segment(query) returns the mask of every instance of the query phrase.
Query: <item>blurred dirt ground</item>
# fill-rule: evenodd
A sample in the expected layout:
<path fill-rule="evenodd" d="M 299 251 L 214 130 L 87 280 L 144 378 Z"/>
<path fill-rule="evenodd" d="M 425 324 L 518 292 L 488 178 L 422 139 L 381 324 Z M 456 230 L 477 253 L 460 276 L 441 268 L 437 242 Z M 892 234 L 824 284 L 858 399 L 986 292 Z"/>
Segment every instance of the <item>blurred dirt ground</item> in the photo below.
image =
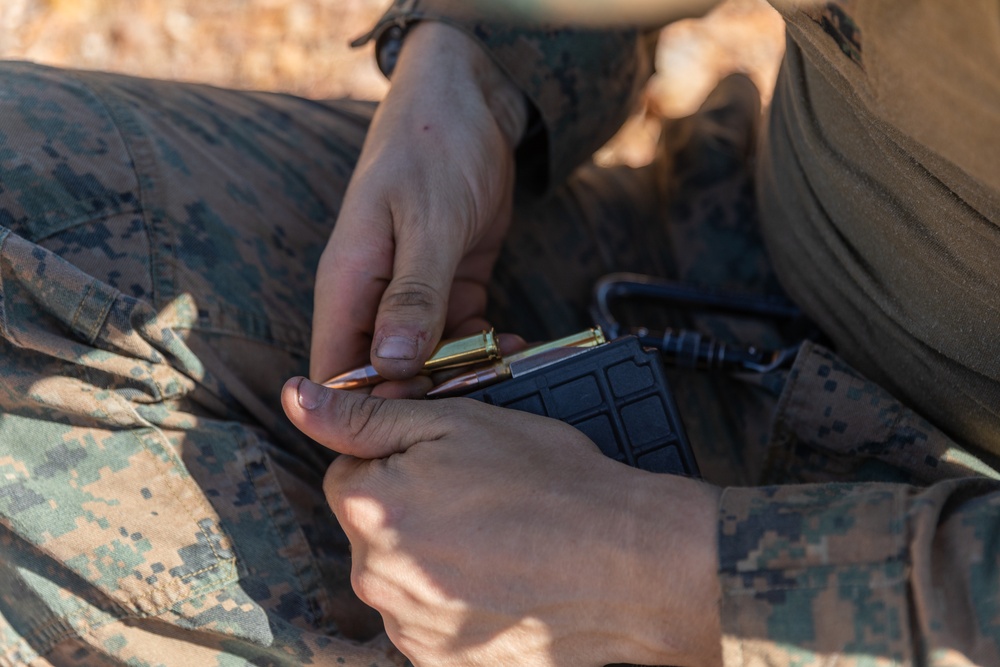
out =
<path fill-rule="evenodd" d="M 77 68 L 109 70 L 150 77 L 204 82 L 227 87 L 281 91 L 316 98 L 343 97 L 378 99 L 387 87 L 368 49 L 352 50 L 347 43 L 372 25 L 389 0 L 0 0 L 0 58 L 21 59 Z M 692 112 L 719 78 L 732 71 L 745 71 L 758 83 L 767 102 L 784 44 L 781 18 L 762 0 L 730 0 L 703 20 L 679 22 L 665 29 L 657 59 L 659 72 L 649 86 L 645 104 L 616 140 L 598 155 L 602 162 L 642 163 L 648 158 L 658 130 L 658 115 L 673 117 Z"/>

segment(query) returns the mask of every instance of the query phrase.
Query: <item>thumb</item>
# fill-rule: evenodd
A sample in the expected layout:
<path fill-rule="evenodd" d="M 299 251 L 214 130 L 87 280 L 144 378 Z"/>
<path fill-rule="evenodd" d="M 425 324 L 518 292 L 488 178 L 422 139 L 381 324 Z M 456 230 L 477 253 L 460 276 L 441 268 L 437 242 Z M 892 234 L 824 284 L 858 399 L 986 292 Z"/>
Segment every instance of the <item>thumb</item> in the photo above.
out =
<path fill-rule="evenodd" d="M 286 415 L 298 429 L 317 442 L 337 452 L 365 459 L 383 458 L 405 451 L 415 443 L 443 438 L 449 430 L 441 418 L 443 410 L 438 403 L 408 400 L 391 400 L 358 393 L 330 389 L 304 378 L 291 378 L 283 387 L 281 399 Z"/>
<path fill-rule="evenodd" d="M 392 278 L 382 294 L 375 321 L 371 355 L 371 363 L 384 378 L 395 380 L 411 377 L 418 372 L 441 338 L 445 324 L 451 288 L 462 251 L 459 239 L 446 237 L 448 232 L 440 227 L 434 230 L 425 225 L 408 226 L 397 240 L 393 262 Z"/>

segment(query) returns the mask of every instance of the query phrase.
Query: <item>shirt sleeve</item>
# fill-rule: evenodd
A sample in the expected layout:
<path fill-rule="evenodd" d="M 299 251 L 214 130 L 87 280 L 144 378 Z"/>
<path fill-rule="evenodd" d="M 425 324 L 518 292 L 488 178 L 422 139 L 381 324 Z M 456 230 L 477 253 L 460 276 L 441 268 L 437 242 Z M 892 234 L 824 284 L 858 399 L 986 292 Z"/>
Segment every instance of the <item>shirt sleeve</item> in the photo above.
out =
<path fill-rule="evenodd" d="M 387 75 L 391 74 L 397 52 L 394 44 L 410 25 L 423 20 L 442 21 L 459 28 L 479 41 L 499 66 L 524 93 L 531 104 L 533 119 L 519 149 L 519 179 L 532 190 L 543 190 L 560 181 L 611 137 L 629 115 L 642 88 L 652 72 L 657 31 L 623 30 L 590 30 L 552 25 L 513 26 L 494 20 L 476 19 L 460 0 L 396 0 L 370 32 L 353 43 L 360 46 L 374 39 L 380 67 Z"/>
<path fill-rule="evenodd" d="M 973 450 L 965 449 L 824 347 L 806 343 L 793 368 L 776 413 L 768 477 L 780 486 L 725 489 L 721 504 L 718 542 L 725 665 L 765 665 L 1000 664 L 1000 474 Z"/>
<path fill-rule="evenodd" d="M 720 571 L 722 587 L 723 647 L 726 665 L 834 664 L 840 665 L 923 664 L 929 665 L 1000 664 L 1000 552 L 1000 482 L 981 478 L 944 481 L 926 488 L 878 483 L 806 485 L 726 490 L 721 504 Z"/>

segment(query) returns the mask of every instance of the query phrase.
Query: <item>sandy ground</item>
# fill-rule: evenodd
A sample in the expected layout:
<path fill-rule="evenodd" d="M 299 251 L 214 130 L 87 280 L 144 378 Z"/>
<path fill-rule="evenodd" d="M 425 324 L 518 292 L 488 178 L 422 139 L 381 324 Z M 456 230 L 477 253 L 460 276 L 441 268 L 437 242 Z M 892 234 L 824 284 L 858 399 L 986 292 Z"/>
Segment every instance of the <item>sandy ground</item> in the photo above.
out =
<path fill-rule="evenodd" d="M 152 77 L 205 82 L 228 87 L 284 91 L 316 98 L 349 96 L 377 100 L 387 87 L 375 66 L 369 49 L 350 49 L 349 39 L 366 31 L 387 4 L 387 0 L 0 0 L 0 57 L 89 69 L 101 69 Z M 659 72 L 649 86 L 645 105 L 613 143 L 599 154 L 600 161 L 639 164 L 647 159 L 657 132 L 657 115 L 677 116 L 692 112 L 719 78 L 735 70 L 749 73 L 768 98 L 784 43 L 781 19 L 761 0 L 730 0 L 705 19 L 679 22 L 665 29 L 657 59 Z"/>

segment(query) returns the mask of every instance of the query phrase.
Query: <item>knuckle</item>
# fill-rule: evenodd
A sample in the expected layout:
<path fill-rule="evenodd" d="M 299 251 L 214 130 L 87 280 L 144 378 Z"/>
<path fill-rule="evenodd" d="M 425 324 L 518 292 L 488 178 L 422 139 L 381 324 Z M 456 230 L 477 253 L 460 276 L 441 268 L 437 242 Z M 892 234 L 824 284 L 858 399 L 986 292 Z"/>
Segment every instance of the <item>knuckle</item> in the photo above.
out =
<path fill-rule="evenodd" d="M 329 506 L 336 513 L 340 504 L 341 498 L 337 467 L 339 459 L 330 466 L 323 478 L 322 487 L 323 492 Z"/>
<path fill-rule="evenodd" d="M 333 513 L 337 516 L 341 523 L 350 525 L 354 522 L 350 520 L 345 521 L 345 518 L 351 519 L 347 513 L 348 506 L 358 484 L 357 475 L 359 471 L 359 461 L 349 456 L 337 456 L 327 471 L 322 482 L 322 489 L 328 505 Z"/>
<path fill-rule="evenodd" d="M 355 396 L 353 400 L 343 401 L 340 405 L 341 413 L 338 420 L 346 427 L 348 437 L 353 440 L 371 436 L 376 429 L 379 422 L 379 416 L 384 411 L 385 399 L 373 396 Z"/>
<path fill-rule="evenodd" d="M 403 632 L 402 629 L 396 629 L 392 634 L 387 631 L 387 635 L 396 647 L 406 656 L 407 656 L 416 667 L 424 667 L 436 663 L 426 662 L 421 659 L 424 646 L 420 643 L 414 640 L 410 635 Z"/>
<path fill-rule="evenodd" d="M 366 545 L 375 541 L 381 526 L 385 524 L 386 513 L 383 507 L 375 500 L 363 495 L 349 495 L 341 501 L 337 517 L 343 527 L 350 532 L 356 539 L 365 541 Z"/>
<path fill-rule="evenodd" d="M 462 431 L 474 427 L 481 422 L 483 404 L 474 400 L 460 397 L 444 401 L 436 402 L 435 424 L 447 432 Z"/>
<path fill-rule="evenodd" d="M 375 593 L 376 587 L 374 584 L 372 574 L 365 566 L 355 563 L 351 571 L 351 585 L 357 597 L 366 604 L 374 608 L 378 609 L 378 597 Z"/>
<path fill-rule="evenodd" d="M 418 643 L 414 641 L 411 633 L 403 630 L 399 623 L 392 615 L 382 610 L 385 633 L 395 647 L 406 656 L 415 667 L 420 667 L 421 663 L 417 654 L 421 647 Z"/>
<path fill-rule="evenodd" d="M 439 290 L 428 283 L 415 279 L 405 279 L 400 281 L 394 281 L 387 290 L 382 299 L 383 305 L 391 309 L 404 308 L 430 312 L 435 310 L 444 300 Z"/>

